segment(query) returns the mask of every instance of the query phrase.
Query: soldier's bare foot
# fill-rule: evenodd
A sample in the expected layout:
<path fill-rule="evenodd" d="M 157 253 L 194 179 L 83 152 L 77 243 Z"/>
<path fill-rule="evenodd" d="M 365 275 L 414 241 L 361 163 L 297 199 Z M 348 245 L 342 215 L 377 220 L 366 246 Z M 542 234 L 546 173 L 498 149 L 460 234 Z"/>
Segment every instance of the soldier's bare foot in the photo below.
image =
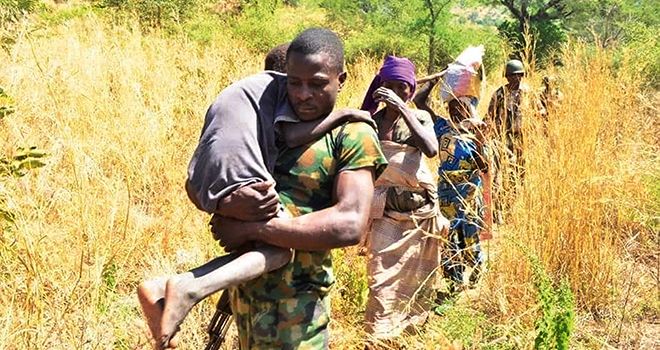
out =
<path fill-rule="evenodd" d="M 161 320 L 164 308 L 164 300 L 166 283 L 167 279 L 164 277 L 159 278 L 143 282 L 138 286 L 138 298 L 152 336 L 154 341 L 157 342 L 160 340 L 161 334 L 160 330 Z"/>
<path fill-rule="evenodd" d="M 162 348 L 175 348 L 177 341 L 173 338 L 179 330 L 180 325 L 195 304 L 200 301 L 200 295 L 193 291 L 194 285 L 194 278 L 193 274 L 188 272 L 183 274 L 177 275 L 167 280 L 165 291 L 165 306 L 160 326 L 161 337 L 160 342 Z"/>

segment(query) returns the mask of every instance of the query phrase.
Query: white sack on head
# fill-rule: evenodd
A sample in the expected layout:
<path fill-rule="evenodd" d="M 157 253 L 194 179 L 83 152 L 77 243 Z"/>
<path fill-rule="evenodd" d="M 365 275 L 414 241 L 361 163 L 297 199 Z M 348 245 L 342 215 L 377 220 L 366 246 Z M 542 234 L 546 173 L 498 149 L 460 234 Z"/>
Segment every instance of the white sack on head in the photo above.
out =
<path fill-rule="evenodd" d="M 481 72 L 482 68 L 482 60 L 485 52 L 483 44 L 478 46 L 469 46 L 457 57 L 453 63 L 449 64 L 444 77 L 444 82 L 442 85 L 440 93 L 442 101 L 447 102 L 457 97 L 467 96 L 479 99 L 480 95 L 482 76 Z"/>

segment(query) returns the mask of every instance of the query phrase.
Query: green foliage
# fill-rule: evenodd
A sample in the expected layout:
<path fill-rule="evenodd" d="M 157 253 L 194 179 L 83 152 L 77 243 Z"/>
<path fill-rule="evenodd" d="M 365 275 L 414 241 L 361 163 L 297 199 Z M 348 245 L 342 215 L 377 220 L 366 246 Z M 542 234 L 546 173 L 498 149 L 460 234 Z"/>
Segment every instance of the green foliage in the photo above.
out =
<path fill-rule="evenodd" d="M 239 15 L 229 19 L 227 23 L 231 26 L 234 36 L 238 39 L 244 41 L 249 48 L 261 52 L 267 52 L 273 47 L 279 44 L 290 41 L 301 31 L 309 27 L 329 25 L 320 11 L 301 5 L 294 9 L 289 7 L 278 7 L 274 1 L 254 1 L 244 5 L 242 11 Z"/>
<path fill-rule="evenodd" d="M 29 170 L 41 167 L 46 164 L 40 160 L 47 155 L 45 152 L 34 147 L 28 148 L 18 148 L 17 153 L 10 157 L 0 156 L 0 179 L 10 176 L 19 177 L 26 175 Z M 3 224 L 7 223 L 11 225 L 15 222 L 16 214 L 7 209 L 7 199 L 4 193 L 0 191 L 0 232 L 5 230 L 8 227 Z"/>
<path fill-rule="evenodd" d="M 103 300 L 98 304 L 99 313 L 104 314 L 109 312 L 111 304 L 114 298 L 117 291 L 118 280 L 117 279 L 118 268 L 116 264 L 110 259 L 103 267 L 101 278 L 103 282 L 100 289 L 100 293 L 104 296 L 99 300 Z"/>
<path fill-rule="evenodd" d="M 449 12 L 456 6 L 465 5 L 461 2 L 452 0 L 423 0 L 401 1 L 369 0 L 352 1 L 348 0 L 322 0 L 319 5 L 327 11 L 330 21 L 339 25 L 345 41 L 348 61 L 361 55 L 382 57 L 388 54 L 410 57 L 421 70 L 434 71 L 441 69 L 469 45 L 485 44 L 487 53 L 485 58 L 487 70 L 497 60 L 500 65 L 503 43 L 494 28 L 465 23 L 461 23 L 462 17 Z"/>
<path fill-rule="evenodd" d="M 2 87 L 0 87 L 0 120 L 1 120 L 7 116 L 15 112 L 14 103 L 14 102 L 13 98 L 6 93 Z"/>
<path fill-rule="evenodd" d="M 15 221 L 15 214 L 10 211 L 6 209 L 4 209 L 7 205 L 6 198 L 0 195 L 0 228 L 0 232 L 4 230 L 4 228 L 2 224 L 2 222 L 6 222 L 12 225 Z"/>
<path fill-rule="evenodd" d="M 341 299 L 340 307 L 343 314 L 360 314 L 364 311 L 368 294 L 368 283 L 366 273 L 366 264 L 362 258 L 349 255 L 345 250 L 337 249 L 332 251 L 334 261 L 340 261 L 342 262 L 334 265 L 336 279 L 342 282 L 337 285 L 337 291 Z M 357 261 L 348 261 L 349 257 L 351 259 L 357 259 Z"/>
<path fill-rule="evenodd" d="M 42 12 L 41 17 L 43 19 L 50 25 L 56 25 L 61 24 L 74 19 L 83 17 L 99 9 L 89 4 L 81 4 L 80 6 L 76 6 L 63 8 L 52 11 L 46 11 Z"/>
<path fill-rule="evenodd" d="M 192 18 L 184 24 L 183 29 L 187 36 L 194 41 L 199 43 L 208 44 L 226 32 L 225 30 L 221 29 L 221 23 L 216 16 L 207 13 L 203 13 Z"/>
<path fill-rule="evenodd" d="M 581 1 L 574 7 L 575 13 L 566 23 L 572 34 L 581 40 L 601 48 L 614 50 L 615 56 L 614 68 L 617 69 L 622 66 L 631 71 L 627 72 L 640 77 L 643 84 L 652 89 L 660 88 L 660 47 L 657 34 L 660 30 L 660 2 L 652 0 L 601 0 L 597 1 Z"/>
<path fill-rule="evenodd" d="M 434 319 L 433 323 L 438 322 L 437 326 L 447 338 L 453 341 L 457 340 L 466 348 L 473 348 L 478 345 L 483 335 L 481 331 L 487 324 L 486 318 L 484 314 L 465 304 L 457 303 L 452 300 L 448 300 L 438 307 L 443 308 L 441 318 Z"/>
<path fill-rule="evenodd" d="M 552 58 L 552 53 L 559 48 L 562 43 L 566 42 L 567 38 L 567 32 L 560 20 L 549 20 L 539 22 L 531 23 L 528 30 L 533 39 L 533 50 L 534 56 L 541 64 Z M 507 38 L 518 58 L 522 57 L 523 53 L 526 48 L 525 33 L 520 30 L 518 21 L 506 20 L 498 26 L 500 33 Z"/>
<path fill-rule="evenodd" d="M 660 44 L 657 33 L 660 32 L 660 2 L 656 1 L 647 0 L 641 1 L 634 5 L 628 4 L 627 10 L 623 20 L 618 21 L 620 27 L 623 35 L 621 40 L 622 44 L 618 49 L 622 55 L 628 58 L 630 64 L 626 65 L 629 69 L 634 70 L 635 75 L 640 76 L 643 84 L 647 87 L 656 90 L 660 87 Z"/>
<path fill-rule="evenodd" d="M 0 26 L 6 23 L 15 21 L 23 15 L 32 12 L 38 8 L 39 4 L 39 0 L 0 0 Z"/>
<path fill-rule="evenodd" d="M 0 176 L 8 176 L 21 177 L 27 174 L 30 170 L 42 167 L 46 164 L 42 160 L 48 154 L 44 151 L 39 149 L 34 146 L 27 148 L 18 148 L 16 153 L 11 157 L 0 157 Z"/>
<path fill-rule="evenodd" d="M 205 2 L 202 0 L 99 0 L 95 3 L 102 8 L 113 9 L 119 17 L 126 15 L 133 15 L 137 17 L 142 25 L 146 27 L 166 27 L 182 23 L 191 18 L 200 10 L 200 6 Z"/>
<path fill-rule="evenodd" d="M 411 58 L 419 66 L 425 66 L 428 61 L 428 39 L 424 35 L 434 31 L 424 28 L 427 24 L 425 12 L 418 13 L 419 7 L 423 5 L 424 0 L 404 1 L 362 0 L 358 1 L 346 0 L 322 0 L 320 6 L 327 11 L 329 19 L 340 26 L 340 30 L 346 46 L 347 57 L 349 61 L 362 55 L 382 57 L 389 54 L 394 54 Z"/>
<path fill-rule="evenodd" d="M 568 349 L 570 344 L 570 337 L 574 326 L 575 312 L 575 300 L 570 285 L 566 279 L 562 279 L 557 295 L 556 311 L 555 320 L 555 333 L 557 349 Z"/>
<path fill-rule="evenodd" d="M 530 257 L 531 264 L 534 276 L 534 282 L 537 289 L 541 312 L 541 316 L 536 322 L 537 335 L 535 341 L 535 349 L 569 349 L 570 339 L 574 324 L 575 312 L 575 300 L 569 284 L 566 279 L 562 279 L 559 289 L 555 289 L 551 280 L 544 268 L 536 257 Z"/>

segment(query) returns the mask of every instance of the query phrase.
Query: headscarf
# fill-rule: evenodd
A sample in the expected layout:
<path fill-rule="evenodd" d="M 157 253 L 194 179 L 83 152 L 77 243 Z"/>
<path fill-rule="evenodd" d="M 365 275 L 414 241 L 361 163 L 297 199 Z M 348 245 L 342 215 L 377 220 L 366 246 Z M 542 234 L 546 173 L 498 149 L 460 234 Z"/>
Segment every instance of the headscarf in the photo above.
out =
<path fill-rule="evenodd" d="M 406 82 L 411 88 L 411 94 L 414 94 L 416 87 L 415 65 L 407 58 L 391 56 L 387 56 L 379 72 L 374 78 L 371 83 L 362 104 L 361 109 L 366 110 L 373 114 L 375 113 L 379 103 L 375 101 L 372 94 L 381 86 L 383 82 L 390 80 L 398 80 Z"/>

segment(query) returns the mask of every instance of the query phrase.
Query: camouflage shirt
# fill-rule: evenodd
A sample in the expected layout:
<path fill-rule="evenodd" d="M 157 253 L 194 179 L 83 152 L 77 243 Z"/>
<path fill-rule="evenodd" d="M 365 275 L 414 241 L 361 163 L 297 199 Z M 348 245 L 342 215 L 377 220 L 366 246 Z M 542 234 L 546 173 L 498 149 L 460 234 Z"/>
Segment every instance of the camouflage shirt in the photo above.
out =
<path fill-rule="evenodd" d="M 336 176 L 342 171 L 370 167 L 376 167 L 376 176 L 381 173 L 387 162 L 381 150 L 375 130 L 365 123 L 348 123 L 336 128 L 318 140 L 297 148 L 283 148 L 278 156 L 275 171 L 275 177 L 281 202 L 295 217 L 330 207 L 333 203 L 333 188 Z M 241 293 L 257 300 L 268 301 L 294 297 L 298 293 L 317 292 L 322 298 L 327 293 L 334 280 L 330 251 L 307 251 L 297 250 L 291 263 L 280 269 L 262 276 L 241 286 Z"/>

